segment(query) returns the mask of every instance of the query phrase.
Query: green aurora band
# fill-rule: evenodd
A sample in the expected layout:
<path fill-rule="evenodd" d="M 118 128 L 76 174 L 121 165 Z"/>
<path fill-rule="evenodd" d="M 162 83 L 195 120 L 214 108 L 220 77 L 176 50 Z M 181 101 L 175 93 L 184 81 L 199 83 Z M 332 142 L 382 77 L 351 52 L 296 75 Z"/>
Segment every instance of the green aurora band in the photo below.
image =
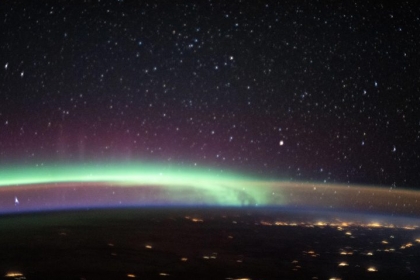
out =
<path fill-rule="evenodd" d="M 128 205 L 175 205 L 198 206 L 202 205 L 213 206 L 284 206 L 289 207 L 351 211 L 359 211 L 394 214 L 420 215 L 420 192 L 408 189 L 357 185 L 349 185 L 309 182 L 286 181 L 263 179 L 242 174 L 202 168 L 183 168 L 175 165 L 155 164 L 138 163 L 100 163 L 27 166 L 18 166 L 0 167 L 0 211 L 7 208 L 13 211 L 15 197 L 23 198 L 36 193 L 32 198 L 38 201 L 41 208 L 46 200 L 58 206 L 75 205 L 79 202 L 87 206 L 103 199 L 110 205 L 115 205 L 119 202 L 109 196 L 109 192 L 118 189 Z M 62 194 L 69 190 L 81 190 L 75 201 L 60 200 Z M 28 199 L 22 199 L 21 207 L 28 203 Z M 59 195 L 48 196 L 54 193 Z"/>
<path fill-rule="evenodd" d="M 169 190 L 172 194 L 181 191 L 185 197 L 185 190 L 193 190 L 202 194 L 204 203 L 206 200 L 210 204 L 229 206 L 254 205 L 266 204 L 266 193 L 250 183 L 257 180 L 241 175 L 208 169 L 189 168 L 182 168 L 167 165 L 136 163 L 115 163 L 111 164 L 95 163 L 88 164 L 60 165 L 44 165 L 28 167 L 16 167 L 0 168 L 0 187 L 10 187 L 46 184 L 50 185 L 66 183 L 87 183 L 110 184 L 114 186 L 127 187 L 146 186 L 150 187 L 157 186 Z"/>

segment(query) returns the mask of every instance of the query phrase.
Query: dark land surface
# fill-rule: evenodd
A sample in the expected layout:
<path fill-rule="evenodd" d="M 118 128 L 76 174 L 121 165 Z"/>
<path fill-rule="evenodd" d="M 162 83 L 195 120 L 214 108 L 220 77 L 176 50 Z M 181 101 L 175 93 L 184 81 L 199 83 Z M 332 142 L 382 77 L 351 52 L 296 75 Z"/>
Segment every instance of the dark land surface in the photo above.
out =
<path fill-rule="evenodd" d="M 371 226 L 364 222 L 345 224 L 349 217 L 337 219 L 333 215 L 321 218 L 319 214 L 268 209 L 262 210 L 249 209 L 130 208 L 125 209 L 85 210 L 43 213 L 32 213 L 0 216 L 0 275 L 7 279 L 244 279 L 420 279 L 420 229 L 416 227 L 386 227 L 382 225 Z"/>

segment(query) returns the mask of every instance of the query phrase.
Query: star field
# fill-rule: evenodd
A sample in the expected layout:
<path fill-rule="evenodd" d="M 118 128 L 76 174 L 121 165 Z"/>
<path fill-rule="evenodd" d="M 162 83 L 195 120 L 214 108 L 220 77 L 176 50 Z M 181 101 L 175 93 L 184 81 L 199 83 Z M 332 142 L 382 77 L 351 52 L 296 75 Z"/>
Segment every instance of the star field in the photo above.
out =
<path fill-rule="evenodd" d="M 274 1 L 141 1 L 86 1 L 82 4 L 62 1 L 15 1 L 0 3 L 2 17 L 0 53 L 0 165 L 41 165 L 46 162 L 65 163 L 92 161 L 115 162 L 161 162 L 188 168 L 211 168 L 295 181 L 312 181 L 330 183 L 382 185 L 388 187 L 418 187 L 420 178 L 419 60 L 420 6 L 411 1 L 391 4 L 361 1 L 343 4 L 326 1 L 278 2 Z"/>

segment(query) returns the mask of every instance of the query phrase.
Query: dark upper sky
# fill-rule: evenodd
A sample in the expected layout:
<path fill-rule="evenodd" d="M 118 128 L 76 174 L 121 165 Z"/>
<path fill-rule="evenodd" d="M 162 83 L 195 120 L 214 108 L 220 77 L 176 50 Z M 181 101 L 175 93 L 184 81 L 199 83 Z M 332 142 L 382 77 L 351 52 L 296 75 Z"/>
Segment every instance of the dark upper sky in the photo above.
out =
<path fill-rule="evenodd" d="M 45 162 L 116 161 L 134 160 L 167 162 L 184 166 L 206 166 L 241 171 L 263 176 L 300 180 L 420 187 L 420 56 L 420 5 L 416 1 L 380 4 L 376 1 L 361 1 L 338 4 L 333 1 L 309 1 L 141 1 L 87 1 L 83 4 L 70 1 L 2 1 L 0 5 L 1 17 L 0 72 L 0 164 L 28 164 Z"/>

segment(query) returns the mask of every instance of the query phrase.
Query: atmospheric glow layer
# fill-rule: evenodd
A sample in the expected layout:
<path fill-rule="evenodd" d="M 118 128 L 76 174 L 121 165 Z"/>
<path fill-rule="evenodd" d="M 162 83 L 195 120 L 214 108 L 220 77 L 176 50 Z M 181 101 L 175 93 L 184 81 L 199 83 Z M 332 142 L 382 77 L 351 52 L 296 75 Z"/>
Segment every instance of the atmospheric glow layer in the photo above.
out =
<path fill-rule="evenodd" d="M 169 166 L 149 165 L 139 163 L 135 164 L 92 164 L 70 165 L 61 165 L 49 166 L 45 165 L 34 167 L 2 168 L 0 171 L 0 186 L 47 183 L 66 182 L 106 182 L 144 184 L 168 184 L 172 185 L 187 184 L 194 182 L 194 185 L 199 185 L 205 183 L 211 183 L 222 182 L 226 183 L 236 181 L 242 177 L 238 175 L 224 173 L 201 169 L 185 169 Z"/>
<path fill-rule="evenodd" d="M 0 171 L 0 187 L 23 185 L 58 184 L 72 182 L 107 184 L 118 186 L 132 187 L 141 185 L 144 186 L 159 186 L 164 187 L 169 190 L 193 189 L 202 192 L 204 197 L 209 196 L 214 203 L 222 205 L 243 205 L 246 197 L 250 198 L 254 201 L 264 203 L 264 199 L 257 187 L 249 186 L 249 182 L 253 179 L 241 175 L 206 169 L 190 169 L 161 165 L 149 165 L 141 163 L 134 164 L 89 164 L 71 165 L 4 168 Z"/>
<path fill-rule="evenodd" d="M 415 190 L 385 188 L 369 186 L 284 181 L 256 178 L 242 174 L 208 169 L 182 168 L 162 164 L 126 163 L 98 164 L 84 164 L 25 167 L 9 167 L 0 169 L 0 212 L 5 211 L 11 212 L 29 209 L 50 209 L 61 208 L 126 205 L 182 205 L 197 206 L 201 205 L 216 206 L 280 206 L 335 210 L 347 210 L 415 215 L 420 214 L 420 192 Z"/>

